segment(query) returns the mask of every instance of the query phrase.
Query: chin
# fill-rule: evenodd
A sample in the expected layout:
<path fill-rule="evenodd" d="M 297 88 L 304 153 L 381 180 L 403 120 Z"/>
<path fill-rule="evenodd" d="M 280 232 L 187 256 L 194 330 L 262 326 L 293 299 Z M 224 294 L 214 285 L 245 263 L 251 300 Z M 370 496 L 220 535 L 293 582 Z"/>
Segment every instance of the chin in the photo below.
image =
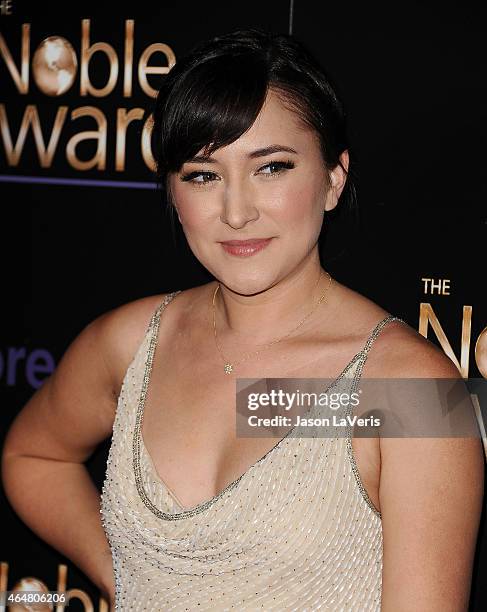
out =
<path fill-rule="evenodd" d="M 243 275 L 238 278 L 234 275 L 226 274 L 219 275 L 220 282 L 230 290 L 240 295 L 249 296 L 257 294 L 267 290 L 273 285 L 275 281 L 268 278 L 264 278 L 260 275 L 259 278 L 247 277 Z"/>

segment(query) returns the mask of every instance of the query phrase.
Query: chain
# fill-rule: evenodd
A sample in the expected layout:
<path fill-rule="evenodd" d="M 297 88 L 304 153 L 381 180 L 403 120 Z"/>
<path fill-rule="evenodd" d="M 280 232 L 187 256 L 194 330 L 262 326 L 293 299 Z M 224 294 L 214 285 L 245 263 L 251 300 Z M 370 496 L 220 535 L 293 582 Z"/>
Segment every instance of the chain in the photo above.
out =
<path fill-rule="evenodd" d="M 212 305 L 213 311 L 213 323 L 215 342 L 217 348 L 224 362 L 224 370 L 226 374 L 230 374 L 236 365 L 245 361 L 249 358 L 256 355 L 270 347 L 286 339 L 298 330 L 316 310 L 326 297 L 333 280 L 330 274 L 327 272 L 329 278 L 329 282 L 326 289 L 310 312 L 288 333 L 266 344 L 260 345 L 262 348 L 245 354 L 239 361 L 229 362 L 225 356 L 218 341 L 216 325 L 216 319 L 215 300 L 220 284 L 218 283 L 213 295 Z M 324 272 L 321 270 L 315 287 L 317 286 Z"/>

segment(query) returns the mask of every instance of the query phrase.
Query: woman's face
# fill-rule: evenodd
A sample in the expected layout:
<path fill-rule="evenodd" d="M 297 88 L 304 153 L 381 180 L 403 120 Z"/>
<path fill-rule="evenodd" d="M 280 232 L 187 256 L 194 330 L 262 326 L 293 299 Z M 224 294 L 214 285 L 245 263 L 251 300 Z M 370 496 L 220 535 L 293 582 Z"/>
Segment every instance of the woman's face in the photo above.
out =
<path fill-rule="evenodd" d="M 235 292 L 248 295 L 265 290 L 306 264 L 306 259 L 316 256 L 317 242 L 323 220 L 323 211 L 333 209 L 344 184 L 345 175 L 339 165 L 328 178 L 315 132 L 304 126 L 295 113 L 286 108 L 276 92 L 270 91 L 261 112 L 249 130 L 233 143 L 217 150 L 206 160 L 190 160 L 184 163 L 179 173 L 171 174 L 170 183 L 173 198 L 184 233 L 195 256 L 219 281 Z M 242 241 L 251 239 L 270 239 L 260 251 L 245 246 L 241 248 L 222 245 L 224 241 Z M 341 162 L 347 167 L 346 153 Z M 203 155 L 203 149 L 197 155 Z"/>

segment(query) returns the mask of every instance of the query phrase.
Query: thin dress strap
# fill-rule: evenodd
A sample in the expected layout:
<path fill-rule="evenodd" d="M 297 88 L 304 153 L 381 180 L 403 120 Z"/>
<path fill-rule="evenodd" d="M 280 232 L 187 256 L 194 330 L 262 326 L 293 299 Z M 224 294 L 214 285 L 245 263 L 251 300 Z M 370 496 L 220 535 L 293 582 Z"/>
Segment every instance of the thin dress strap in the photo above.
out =
<path fill-rule="evenodd" d="M 388 324 L 394 321 L 399 321 L 405 324 L 404 320 L 396 316 L 389 314 L 377 324 L 370 334 L 361 352 L 358 365 L 354 379 L 354 388 L 357 385 L 362 373 L 367 357 L 374 342 L 380 334 L 384 327 Z"/>
<path fill-rule="evenodd" d="M 363 353 L 368 354 L 369 351 L 373 343 L 379 335 L 384 327 L 389 323 L 395 320 L 401 321 L 403 320 L 398 317 L 390 314 L 379 322 L 373 330 L 368 338 L 363 350 Z"/>
<path fill-rule="evenodd" d="M 166 294 L 161 302 L 158 306 L 153 314 L 151 321 L 151 325 L 159 324 L 159 320 L 162 312 L 168 304 L 172 301 L 175 296 L 181 292 L 181 290 L 176 290 Z"/>

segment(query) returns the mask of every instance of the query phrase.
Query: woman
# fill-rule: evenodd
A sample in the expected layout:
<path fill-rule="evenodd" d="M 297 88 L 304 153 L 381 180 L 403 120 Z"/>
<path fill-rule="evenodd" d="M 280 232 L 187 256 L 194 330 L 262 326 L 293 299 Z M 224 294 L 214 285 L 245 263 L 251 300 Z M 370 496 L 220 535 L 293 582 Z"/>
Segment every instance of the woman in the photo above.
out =
<path fill-rule="evenodd" d="M 235 432 L 235 386 L 237 378 L 329 378 L 335 391 L 355 390 L 361 377 L 459 377 L 458 371 L 443 353 L 414 330 L 370 300 L 331 278 L 320 263 L 318 244 L 324 214 L 353 193 L 344 112 L 329 81 L 307 52 L 292 37 L 242 30 L 206 42 L 176 64 L 162 85 L 154 114 L 159 176 L 193 253 L 216 279 L 199 287 L 136 300 L 96 318 L 72 343 L 55 372 L 16 418 L 4 449 L 3 476 L 7 493 L 17 512 L 36 532 L 69 557 L 106 593 L 117 610 L 315 610 L 455 611 L 466 610 L 482 496 L 483 456 L 478 439 L 405 439 L 340 436 L 304 437 L 294 427 L 278 439 L 270 436 L 238 437 Z M 101 504 L 82 463 L 114 430 Z M 40 496 L 48 485 L 49 502 Z"/>

